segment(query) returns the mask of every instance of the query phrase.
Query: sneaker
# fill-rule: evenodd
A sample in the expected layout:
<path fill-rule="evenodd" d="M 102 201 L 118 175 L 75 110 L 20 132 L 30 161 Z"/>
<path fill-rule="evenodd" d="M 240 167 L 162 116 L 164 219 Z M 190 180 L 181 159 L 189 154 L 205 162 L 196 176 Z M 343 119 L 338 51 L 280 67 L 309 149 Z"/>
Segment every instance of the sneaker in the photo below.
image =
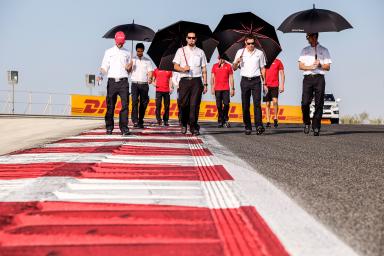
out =
<path fill-rule="evenodd" d="M 316 136 L 319 136 L 320 130 L 317 128 L 315 128 L 313 132 L 315 133 L 313 133 L 315 137 Z"/>
<path fill-rule="evenodd" d="M 310 125 L 305 125 L 304 128 L 304 132 L 305 134 L 309 134 L 310 130 Z"/>
<path fill-rule="evenodd" d="M 226 128 L 230 128 L 231 126 L 229 122 L 227 120 L 224 124 L 224 125 Z"/>
<path fill-rule="evenodd" d="M 265 128 L 262 126 L 258 126 L 256 129 L 256 133 L 257 135 L 261 135 L 263 132 L 264 134 Z"/>
<path fill-rule="evenodd" d="M 253 131 L 249 130 L 245 130 L 245 135 L 251 135 L 251 132 Z"/>
<path fill-rule="evenodd" d="M 278 120 L 276 119 L 274 119 L 274 128 L 277 128 L 278 126 Z"/>
<path fill-rule="evenodd" d="M 160 120 L 158 120 L 157 123 L 160 127 L 162 125 L 162 121 Z"/>
<path fill-rule="evenodd" d="M 269 122 L 266 123 L 266 128 L 270 128 L 271 127 L 271 123 Z"/>
<path fill-rule="evenodd" d="M 106 134 L 108 135 L 112 135 L 112 130 L 106 130 Z"/>
<path fill-rule="evenodd" d="M 168 121 L 164 121 L 164 126 L 169 126 L 169 125 Z"/>
<path fill-rule="evenodd" d="M 187 132 L 187 127 L 183 126 L 181 128 L 181 132 L 182 134 L 186 134 Z"/>
<path fill-rule="evenodd" d="M 133 126 L 134 128 L 138 128 L 138 123 L 134 123 Z"/>
<path fill-rule="evenodd" d="M 218 128 L 223 128 L 223 123 L 218 123 L 218 127 L 217 125 Z"/>

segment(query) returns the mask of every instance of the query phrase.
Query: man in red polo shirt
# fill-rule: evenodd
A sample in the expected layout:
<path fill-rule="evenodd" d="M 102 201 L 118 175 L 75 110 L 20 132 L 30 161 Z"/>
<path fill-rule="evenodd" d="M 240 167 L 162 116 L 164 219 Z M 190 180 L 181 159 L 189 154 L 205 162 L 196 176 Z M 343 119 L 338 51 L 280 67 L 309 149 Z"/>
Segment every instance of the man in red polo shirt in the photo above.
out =
<path fill-rule="evenodd" d="M 224 126 L 228 128 L 230 127 L 229 119 L 228 115 L 230 100 L 230 96 L 233 97 L 235 93 L 232 65 L 228 63 L 223 59 L 219 57 L 218 63 L 214 64 L 212 68 L 211 75 L 211 91 L 212 95 L 215 95 L 216 99 L 216 104 L 218 112 L 218 127 L 220 128 Z"/>
<path fill-rule="evenodd" d="M 263 100 L 266 102 L 266 115 L 267 121 L 266 128 L 271 127 L 270 118 L 270 114 L 271 102 L 273 102 L 274 110 L 274 128 L 278 127 L 278 94 L 284 92 L 284 84 L 285 80 L 284 67 L 282 63 L 279 59 L 275 59 L 269 68 L 266 68 L 266 81 L 265 83 L 268 88 L 268 91 Z"/>
<path fill-rule="evenodd" d="M 153 83 L 156 87 L 156 117 L 158 125 L 162 125 L 162 119 L 164 122 L 164 126 L 169 126 L 168 119 L 169 121 L 170 94 L 171 94 L 173 90 L 172 79 L 172 71 L 170 71 L 155 69 L 153 75 L 153 79 L 154 77 Z M 162 101 L 164 101 L 164 112 L 163 119 L 161 117 L 161 109 Z"/>

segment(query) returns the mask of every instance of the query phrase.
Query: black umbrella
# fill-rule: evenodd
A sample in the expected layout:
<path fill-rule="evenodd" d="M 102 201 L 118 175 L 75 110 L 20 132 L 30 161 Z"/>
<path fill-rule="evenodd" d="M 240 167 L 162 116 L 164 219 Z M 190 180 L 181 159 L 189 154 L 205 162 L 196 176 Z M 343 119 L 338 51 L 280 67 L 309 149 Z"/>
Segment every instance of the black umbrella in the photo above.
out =
<path fill-rule="evenodd" d="M 145 26 L 139 25 L 134 23 L 134 20 L 133 23 L 129 24 L 125 24 L 116 26 L 108 31 L 103 37 L 104 38 L 114 38 L 116 32 L 120 31 L 124 32 L 125 36 L 126 36 L 126 40 L 145 41 L 148 42 L 152 41 L 153 37 L 154 37 L 155 33 L 152 29 Z"/>
<path fill-rule="evenodd" d="M 204 51 L 208 62 L 209 61 L 218 43 L 212 36 L 212 32 L 208 25 L 197 23 L 185 21 L 179 21 L 158 31 L 156 33 L 147 53 L 151 58 L 158 68 L 164 70 L 173 70 L 173 65 L 172 61 L 176 53 L 177 49 L 181 47 L 186 44 L 186 36 L 188 32 L 195 32 L 197 39 L 196 45 Z"/>
<path fill-rule="evenodd" d="M 278 29 L 279 30 L 285 33 L 296 32 L 306 33 L 327 32 L 331 32 L 333 31 L 338 32 L 347 29 L 352 28 L 351 24 L 344 18 L 339 14 L 335 12 L 329 10 L 323 9 L 316 9 L 314 4 L 312 9 L 297 12 L 291 15 L 282 22 Z"/>
<path fill-rule="evenodd" d="M 266 57 L 267 67 L 272 63 L 279 53 L 281 49 L 275 29 L 272 25 L 250 12 L 246 12 L 242 13 L 237 13 L 224 15 L 220 21 L 214 32 L 214 37 L 219 41 L 218 50 L 221 57 L 233 63 L 237 51 L 244 47 L 244 43 L 246 35 L 253 35 L 256 43 L 255 47 L 263 51 Z"/>

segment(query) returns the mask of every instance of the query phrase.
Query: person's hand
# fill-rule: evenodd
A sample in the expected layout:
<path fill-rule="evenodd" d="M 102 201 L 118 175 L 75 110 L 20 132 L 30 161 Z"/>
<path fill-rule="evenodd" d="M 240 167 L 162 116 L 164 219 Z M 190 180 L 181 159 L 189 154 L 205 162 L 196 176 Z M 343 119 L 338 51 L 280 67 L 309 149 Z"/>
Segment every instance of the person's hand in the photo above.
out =
<path fill-rule="evenodd" d="M 264 91 L 268 92 L 268 88 L 265 84 L 264 87 L 263 85 Z"/>
<path fill-rule="evenodd" d="M 188 65 L 184 67 L 183 68 L 183 72 L 189 72 L 190 71 L 190 67 Z"/>
<path fill-rule="evenodd" d="M 97 76 L 96 79 L 97 83 L 98 82 L 103 80 L 103 77 L 101 76 Z"/>
<path fill-rule="evenodd" d="M 208 93 L 207 92 L 207 86 L 204 86 L 203 93 L 204 94 Z"/>
<path fill-rule="evenodd" d="M 236 90 L 232 89 L 230 91 L 230 95 L 232 98 L 235 94 L 235 91 Z"/>
<path fill-rule="evenodd" d="M 240 62 L 242 62 L 242 58 L 244 57 L 240 56 L 236 61 L 237 62 L 235 62 L 237 66 L 238 64 L 239 66 Z"/>
<path fill-rule="evenodd" d="M 312 70 L 316 69 L 321 65 L 319 60 L 315 60 L 312 66 Z"/>
<path fill-rule="evenodd" d="M 171 95 L 173 93 L 174 89 L 174 87 L 171 87 L 170 90 L 169 94 Z"/>
<path fill-rule="evenodd" d="M 215 90 L 213 86 L 212 86 L 211 90 L 211 94 L 214 95 L 215 95 Z"/>
<path fill-rule="evenodd" d="M 279 92 L 279 93 L 283 93 L 284 91 L 284 87 L 280 87 Z"/>

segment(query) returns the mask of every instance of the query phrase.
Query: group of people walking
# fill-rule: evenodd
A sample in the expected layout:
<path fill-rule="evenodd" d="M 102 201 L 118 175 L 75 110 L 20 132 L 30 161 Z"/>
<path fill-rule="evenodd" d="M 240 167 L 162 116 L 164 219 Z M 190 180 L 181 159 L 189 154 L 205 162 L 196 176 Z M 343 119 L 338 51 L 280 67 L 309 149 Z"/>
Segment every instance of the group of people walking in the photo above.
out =
<path fill-rule="evenodd" d="M 202 95 L 208 92 L 207 61 L 204 51 L 196 46 L 197 38 L 195 32 L 189 31 L 186 35 L 186 45 L 178 49 L 173 60 L 174 72 L 165 70 L 153 69 L 151 61 L 143 55 L 145 49 L 142 43 L 136 44 L 136 56 L 132 57 L 131 53 L 124 48 L 125 37 L 123 32 L 116 32 L 115 37 L 115 46 L 106 50 L 102 63 L 100 74 L 97 79 L 101 80 L 105 74 L 108 78 L 106 102 L 107 110 L 105 117 L 106 133 L 111 134 L 114 127 L 114 111 L 118 95 L 121 100 L 121 110 L 119 116 L 119 125 L 122 135 L 129 135 L 128 120 L 129 90 L 128 79 L 129 73 L 131 77 L 132 111 L 131 118 L 135 128 L 144 128 L 144 119 L 145 111 L 149 101 L 148 91 L 151 84 L 156 85 L 156 116 L 158 124 L 168 126 L 170 95 L 177 85 L 178 95 L 177 99 L 179 110 L 179 120 L 181 128 L 181 133 L 186 134 L 189 128 L 190 133 L 194 135 L 200 135 L 200 128 L 198 120 Z M 229 63 L 219 56 L 211 71 L 211 93 L 215 95 L 218 114 L 218 127 L 230 127 L 228 114 L 229 110 L 230 98 L 235 95 L 234 71 L 240 70 L 241 79 L 240 83 L 243 119 L 246 135 L 251 135 L 252 127 L 250 108 L 252 95 L 254 110 L 254 125 L 257 135 L 262 134 L 265 130 L 262 120 L 261 97 L 263 91 L 267 109 L 266 114 L 267 120 L 266 127 L 271 127 L 271 115 L 270 106 L 274 107 L 273 125 L 278 128 L 278 95 L 284 91 L 285 76 L 283 63 L 279 59 L 275 59 L 270 67 L 266 68 L 266 59 L 263 52 L 255 47 L 256 41 L 252 35 L 247 35 L 244 41 L 244 48 L 238 50 L 233 63 Z M 318 43 L 318 33 L 308 33 L 306 37 L 310 45 L 303 49 L 299 58 L 299 69 L 304 71 L 302 100 L 301 104 L 302 108 L 304 128 L 304 133 L 309 134 L 311 124 L 310 107 L 313 97 L 315 97 L 315 109 L 312 124 L 313 135 L 318 136 L 320 132 L 322 114 L 323 110 L 325 85 L 324 72 L 330 70 L 331 59 L 328 50 Z M 162 100 L 164 104 L 164 114 L 161 118 Z"/>

